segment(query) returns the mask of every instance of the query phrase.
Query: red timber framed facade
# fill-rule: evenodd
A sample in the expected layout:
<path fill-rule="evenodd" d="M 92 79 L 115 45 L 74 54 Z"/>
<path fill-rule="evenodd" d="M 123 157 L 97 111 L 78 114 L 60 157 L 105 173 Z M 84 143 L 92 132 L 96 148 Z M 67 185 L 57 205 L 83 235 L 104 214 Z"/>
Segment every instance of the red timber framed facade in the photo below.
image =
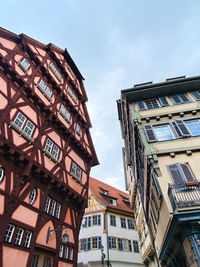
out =
<path fill-rule="evenodd" d="M 17 35 L 0 27 L 0 160 L 0 267 L 5 267 L 17 266 L 19 261 L 21 267 L 30 266 L 34 267 L 38 266 L 77 266 L 78 236 L 82 218 L 87 204 L 89 175 L 91 167 L 97 165 L 98 161 L 89 131 L 91 125 L 86 106 L 87 98 L 83 83 L 84 79 L 67 51 L 59 48 L 52 44 L 45 45 L 23 34 Z M 69 236 L 68 244 L 63 245 L 62 240 L 64 233 Z M 47 243 L 46 239 L 49 226 L 51 230 L 62 229 L 51 232 Z"/>

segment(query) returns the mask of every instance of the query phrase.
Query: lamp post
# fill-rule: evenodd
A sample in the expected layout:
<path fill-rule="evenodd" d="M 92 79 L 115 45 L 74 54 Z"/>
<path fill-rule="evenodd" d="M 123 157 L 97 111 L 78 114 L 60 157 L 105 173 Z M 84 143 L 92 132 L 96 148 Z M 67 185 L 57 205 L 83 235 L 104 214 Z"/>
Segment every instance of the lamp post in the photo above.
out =
<path fill-rule="evenodd" d="M 101 264 L 104 265 L 104 261 L 105 255 L 103 252 L 104 252 L 104 247 L 105 246 L 101 245 Z"/>
<path fill-rule="evenodd" d="M 46 239 L 46 244 L 48 244 L 50 233 L 53 232 L 59 231 L 67 228 L 68 227 L 63 227 L 61 228 L 50 230 L 50 227 L 48 227 Z M 62 238 L 62 242 L 64 245 L 68 243 L 69 237 L 70 236 L 66 233 L 65 233 Z"/>

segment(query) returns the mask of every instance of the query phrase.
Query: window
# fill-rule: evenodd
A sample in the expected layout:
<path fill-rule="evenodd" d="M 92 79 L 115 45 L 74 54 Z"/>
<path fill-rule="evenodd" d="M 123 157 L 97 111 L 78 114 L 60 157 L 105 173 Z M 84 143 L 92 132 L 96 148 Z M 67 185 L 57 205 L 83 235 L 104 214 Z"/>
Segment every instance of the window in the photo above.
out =
<path fill-rule="evenodd" d="M 70 87 L 68 87 L 67 91 L 70 96 L 75 103 L 77 103 L 77 97 Z"/>
<path fill-rule="evenodd" d="M 63 253 L 64 247 L 62 243 L 60 246 L 59 255 L 59 257 L 63 257 Z"/>
<path fill-rule="evenodd" d="M 82 180 L 82 171 L 80 167 L 74 162 L 72 162 L 71 171 L 71 175 L 79 180 Z"/>
<path fill-rule="evenodd" d="M 109 199 L 109 203 L 112 205 L 117 206 L 117 202 L 116 199 L 110 198 Z"/>
<path fill-rule="evenodd" d="M 170 129 L 169 125 L 163 125 L 161 126 L 156 126 L 153 128 L 157 137 L 157 140 L 160 141 L 172 140 L 175 139 L 174 134 L 172 132 L 171 127 Z"/>
<path fill-rule="evenodd" d="M 55 217 L 59 219 L 60 215 L 61 208 L 61 204 L 55 200 L 48 196 L 46 201 L 44 210 L 45 212 L 50 214 L 50 215 Z"/>
<path fill-rule="evenodd" d="M 70 260 L 73 260 L 73 253 L 74 249 L 72 248 L 71 247 L 70 254 Z"/>
<path fill-rule="evenodd" d="M 116 226 L 116 217 L 114 215 L 110 215 L 110 225 L 115 226 Z"/>
<path fill-rule="evenodd" d="M 12 126 L 21 133 L 24 137 L 28 137 L 29 138 L 31 137 L 33 132 L 35 128 L 35 125 L 31 122 L 20 112 L 19 111 L 16 117 L 12 123 L 11 122 L 11 126 Z"/>
<path fill-rule="evenodd" d="M 134 239 L 133 244 L 133 250 L 135 253 L 139 253 L 138 241 L 135 241 Z"/>
<path fill-rule="evenodd" d="M 29 204 L 31 205 L 35 202 L 37 195 L 37 189 L 35 188 L 30 192 L 29 197 Z"/>
<path fill-rule="evenodd" d="M 70 122 L 71 116 L 70 112 L 63 106 L 65 105 L 61 105 L 60 110 L 60 114 L 68 121 L 66 122 Z"/>
<path fill-rule="evenodd" d="M 56 78 L 60 81 L 61 81 L 62 77 L 61 73 L 60 73 L 52 61 L 49 66 L 51 70 L 54 74 Z"/>
<path fill-rule="evenodd" d="M 195 98 L 195 100 L 199 101 L 200 99 L 200 91 L 194 91 L 192 92 L 189 93 Z"/>
<path fill-rule="evenodd" d="M 47 98 L 49 100 L 51 100 L 52 95 L 52 91 L 47 85 L 44 80 L 41 79 L 39 83 L 38 82 L 37 86 L 41 91 Z"/>
<path fill-rule="evenodd" d="M 30 64 L 26 58 L 23 58 L 23 60 L 18 62 L 18 64 L 22 69 L 24 72 L 27 72 L 30 66 Z"/>
<path fill-rule="evenodd" d="M 27 230 L 25 237 L 24 243 L 24 247 L 29 248 L 31 240 L 32 234 L 32 232 L 28 231 Z"/>
<path fill-rule="evenodd" d="M 190 102 L 190 100 L 186 94 L 182 93 L 183 94 L 178 94 L 170 96 L 171 99 L 173 100 L 174 104 L 181 104 Z"/>
<path fill-rule="evenodd" d="M 98 244 L 97 239 L 98 241 L 97 237 L 92 237 L 92 248 L 94 249 L 98 248 Z"/>
<path fill-rule="evenodd" d="M 192 181 L 196 180 L 188 164 L 186 163 L 175 163 L 177 164 L 172 164 L 167 166 L 174 184 L 177 185 L 186 184 L 184 183 L 188 181 Z"/>
<path fill-rule="evenodd" d="M 137 102 L 139 110 L 141 110 L 152 109 L 162 107 L 170 105 L 169 104 L 165 96 L 157 98 L 156 98 L 144 100 L 143 101 L 139 101 Z"/>
<path fill-rule="evenodd" d="M 22 236 L 23 238 L 24 229 L 23 229 L 19 227 L 16 234 L 15 241 L 14 243 L 17 245 L 20 245 L 21 244 Z"/>
<path fill-rule="evenodd" d="M 120 216 L 121 226 L 122 228 L 126 228 L 126 219 L 121 217 Z"/>
<path fill-rule="evenodd" d="M 92 223 L 93 225 L 97 225 L 97 215 L 93 216 L 92 217 Z"/>
<path fill-rule="evenodd" d="M 49 257 L 44 257 L 43 266 L 44 267 L 51 267 L 51 258 Z"/>
<path fill-rule="evenodd" d="M 86 250 L 86 239 L 84 238 L 85 239 L 81 239 L 80 242 L 80 251 Z"/>
<path fill-rule="evenodd" d="M 61 204 L 57 202 L 56 210 L 55 217 L 59 219 L 60 218 Z"/>
<path fill-rule="evenodd" d="M 39 255 L 35 254 L 34 253 L 33 259 L 31 265 L 31 267 L 38 267 L 38 265 Z"/>
<path fill-rule="evenodd" d="M 48 154 L 49 156 L 57 161 L 59 154 L 60 148 L 59 150 L 58 146 L 53 143 L 53 141 L 51 141 L 48 137 L 46 143 L 45 147 L 44 152 Z"/>
<path fill-rule="evenodd" d="M 3 180 L 4 176 L 4 170 L 1 166 L 0 171 L 0 184 Z"/>
<path fill-rule="evenodd" d="M 50 210 L 49 214 L 52 216 L 54 216 L 56 204 L 56 201 L 52 199 L 51 207 Z"/>
<path fill-rule="evenodd" d="M 116 238 L 115 237 L 111 237 L 111 248 L 116 249 L 117 245 L 116 247 Z"/>
<path fill-rule="evenodd" d="M 13 234 L 15 229 L 15 226 L 11 224 L 9 224 L 7 229 L 6 232 L 4 239 L 4 241 L 10 243 L 12 239 Z"/>
<path fill-rule="evenodd" d="M 122 242 L 123 250 L 128 251 L 128 240 L 124 239 L 122 239 Z"/>
<path fill-rule="evenodd" d="M 69 246 L 66 246 L 65 249 L 65 256 L 64 254 L 65 259 L 68 259 L 69 255 Z"/>
<path fill-rule="evenodd" d="M 87 217 L 83 217 L 82 223 L 82 227 L 85 227 L 83 228 L 87 227 Z"/>
<path fill-rule="evenodd" d="M 134 229 L 134 224 L 132 220 L 131 219 L 127 219 L 128 227 L 128 229 Z"/>
<path fill-rule="evenodd" d="M 80 126 L 77 122 L 76 127 L 76 129 L 75 130 L 78 135 L 81 135 Z"/>
<path fill-rule="evenodd" d="M 193 120 L 191 121 L 185 121 L 185 123 L 190 132 L 192 136 L 199 136 L 200 134 L 200 121 L 198 120 Z"/>

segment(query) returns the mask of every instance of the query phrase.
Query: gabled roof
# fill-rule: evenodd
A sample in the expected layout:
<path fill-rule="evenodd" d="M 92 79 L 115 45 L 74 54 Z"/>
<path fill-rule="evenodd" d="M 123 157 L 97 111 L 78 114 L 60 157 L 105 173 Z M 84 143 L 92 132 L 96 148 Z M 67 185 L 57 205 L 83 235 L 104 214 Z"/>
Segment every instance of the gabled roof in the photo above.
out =
<path fill-rule="evenodd" d="M 118 189 L 113 187 L 94 178 L 90 177 L 89 182 L 89 187 L 93 194 L 98 200 L 109 208 L 126 212 L 130 212 L 133 213 L 134 211 L 130 207 L 129 199 L 129 195 L 126 193 Z M 117 206 L 113 205 L 109 203 L 109 199 L 115 199 L 117 202 Z M 107 195 L 104 194 L 104 191 L 107 191 Z"/>

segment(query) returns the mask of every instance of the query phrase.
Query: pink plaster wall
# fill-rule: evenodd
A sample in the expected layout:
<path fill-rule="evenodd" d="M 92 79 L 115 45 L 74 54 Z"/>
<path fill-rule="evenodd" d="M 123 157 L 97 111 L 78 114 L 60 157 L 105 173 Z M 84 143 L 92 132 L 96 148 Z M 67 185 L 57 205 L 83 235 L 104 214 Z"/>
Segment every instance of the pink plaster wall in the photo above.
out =
<path fill-rule="evenodd" d="M 11 50 L 12 50 L 16 47 L 16 43 L 6 39 L 2 37 L 0 37 L 0 43 L 5 47 Z"/>
<path fill-rule="evenodd" d="M 24 251 L 8 247 L 4 246 L 3 247 L 3 253 L 2 251 L 3 257 L 3 267 L 15 267 L 13 266 L 27 267 L 27 263 L 29 254 L 29 252 Z"/>
<path fill-rule="evenodd" d="M 48 221 L 42 228 L 39 233 L 36 240 L 36 243 L 41 245 L 48 246 L 48 247 L 56 249 L 56 239 L 55 235 L 56 233 L 54 232 L 50 233 L 50 236 L 48 244 L 46 244 L 46 240 L 48 228 L 49 226 L 52 231 L 54 229 L 54 225 L 53 225 L 52 221 Z"/>
<path fill-rule="evenodd" d="M 5 196 L 1 195 L 0 196 L 0 214 L 3 214 L 4 212 L 4 208 Z"/>
<path fill-rule="evenodd" d="M 71 152 L 70 150 L 69 156 L 82 168 L 85 172 L 85 167 L 84 162 L 73 150 Z"/>
<path fill-rule="evenodd" d="M 72 264 L 60 261 L 58 263 L 58 267 L 71 267 L 74 265 Z"/>
<path fill-rule="evenodd" d="M 36 225 L 37 220 L 38 216 L 38 214 L 36 212 L 32 211 L 29 209 L 20 205 L 14 212 L 11 217 L 11 218 L 24 223 L 30 226 L 35 227 Z"/>

